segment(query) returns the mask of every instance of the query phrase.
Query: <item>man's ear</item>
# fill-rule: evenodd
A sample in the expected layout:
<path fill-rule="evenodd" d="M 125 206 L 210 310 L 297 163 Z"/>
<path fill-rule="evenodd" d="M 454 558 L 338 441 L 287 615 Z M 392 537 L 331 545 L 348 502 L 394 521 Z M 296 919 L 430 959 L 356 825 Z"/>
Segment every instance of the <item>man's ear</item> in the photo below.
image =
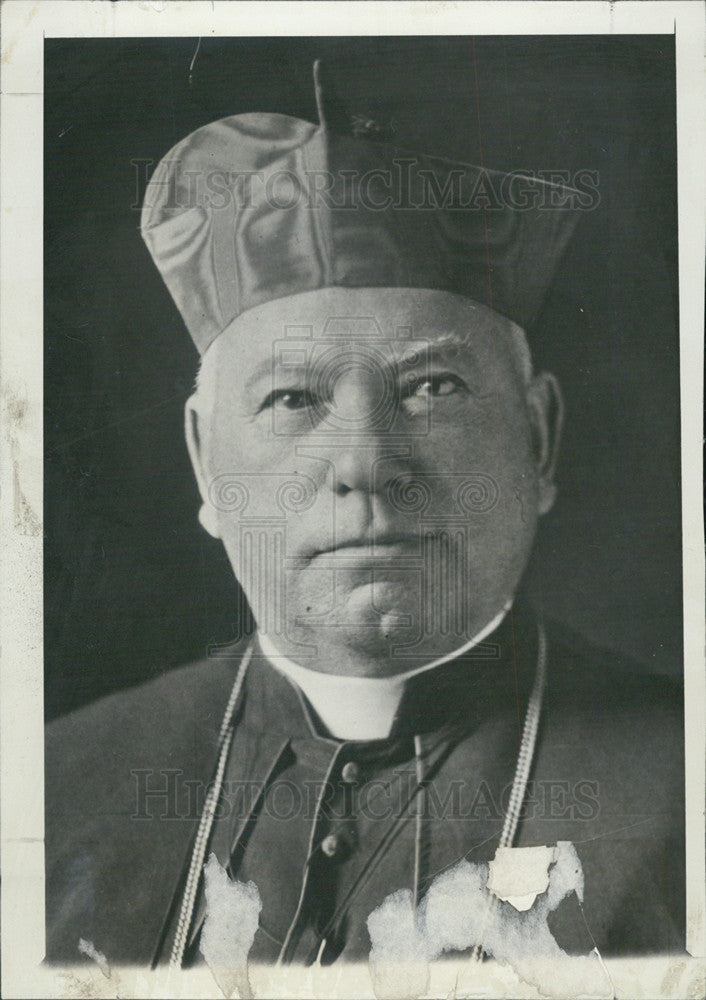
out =
<path fill-rule="evenodd" d="M 202 501 L 202 505 L 199 511 L 199 521 L 207 532 L 214 538 L 220 537 L 217 517 L 217 513 L 210 500 L 208 485 L 207 467 L 204 444 L 204 417 L 198 396 L 194 394 L 187 401 L 185 405 L 185 434 L 187 447 Z"/>
<path fill-rule="evenodd" d="M 554 478 L 558 456 L 564 415 L 564 405 L 559 383 L 553 375 L 545 371 L 532 378 L 527 390 L 527 404 L 532 433 L 533 450 L 538 474 L 539 493 L 538 500 L 538 511 L 540 515 L 546 514 L 554 505 L 557 490 Z"/>

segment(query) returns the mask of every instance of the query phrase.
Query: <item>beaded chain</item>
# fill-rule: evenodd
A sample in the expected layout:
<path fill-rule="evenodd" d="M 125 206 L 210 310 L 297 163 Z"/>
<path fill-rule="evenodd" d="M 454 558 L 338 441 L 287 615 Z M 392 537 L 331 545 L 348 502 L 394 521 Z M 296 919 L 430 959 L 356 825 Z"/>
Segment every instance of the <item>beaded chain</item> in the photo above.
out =
<path fill-rule="evenodd" d="M 498 846 L 500 848 L 511 847 L 514 840 L 526 791 L 527 784 L 533 760 L 544 692 L 546 673 L 546 657 L 547 645 L 544 627 L 540 624 L 538 628 L 538 652 L 535 678 L 526 713 L 521 742 L 512 789 L 504 824 Z M 498 897 L 490 892 L 478 941 L 472 954 L 472 960 L 478 962 L 482 959 L 484 933 L 498 905 Z"/>
<path fill-rule="evenodd" d="M 191 861 L 185 887 L 169 964 L 171 968 L 180 968 L 182 963 L 193 915 L 205 854 L 221 792 L 225 769 L 234 733 L 233 713 L 241 691 L 245 676 L 252 654 L 252 645 L 242 658 L 228 702 L 218 737 L 219 756 L 215 777 L 207 795 L 194 844 Z"/>

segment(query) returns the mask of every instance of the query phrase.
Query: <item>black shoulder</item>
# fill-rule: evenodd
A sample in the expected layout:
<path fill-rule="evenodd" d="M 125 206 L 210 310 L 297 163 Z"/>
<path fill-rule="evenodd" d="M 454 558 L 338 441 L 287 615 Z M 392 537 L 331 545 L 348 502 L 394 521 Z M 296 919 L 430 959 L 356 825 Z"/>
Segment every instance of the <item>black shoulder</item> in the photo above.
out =
<path fill-rule="evenodd" d="M 544 718 L 544 747 L 551 767 L 557 760 L 572 761 L 567 767 L 599 782 L 605 802 L 613 800 L 623 809 L 629 804 L 635 814 L 649 813 L 661 801 L 675 818 L 681 813 L 684 788 L 684 695 L 682 679 L 649 673 L 633 661 L 604 647 L 595 646 L 582 637 L 565 629 L 548 626 L 548 660 Z"/>
<path fill-rule="evenodd" d="M 156 678 L 108 695 L 50 722 L 46 727 L 45 754 L 47 770 L 54 766 L 66 772 L 81 758 L 91 753 L 101 760 L 118 755 L 127 750 L 138 758 L 140 749 L 146 751 L 187 742 L 191 731 L 206 731 L 219 726 L 236 669 L 244 651 L 239 645 L 227 649 L 222 656 L 211 657 L 166 671 Z"/>
<path fill-rule="evenodd" d="M 606 711 L 632 708 L 636 710 L 661 712 L 683 718 L 684 687 L 682 676 L 657 673 L 630 657 L 611 648 L 593 643 L 577 632 L 557 622 L 547 622 L 547 629 L 552 697 L 565 698 L 575 702 L 581 697 L 586 704 L 602 706 Z"/>

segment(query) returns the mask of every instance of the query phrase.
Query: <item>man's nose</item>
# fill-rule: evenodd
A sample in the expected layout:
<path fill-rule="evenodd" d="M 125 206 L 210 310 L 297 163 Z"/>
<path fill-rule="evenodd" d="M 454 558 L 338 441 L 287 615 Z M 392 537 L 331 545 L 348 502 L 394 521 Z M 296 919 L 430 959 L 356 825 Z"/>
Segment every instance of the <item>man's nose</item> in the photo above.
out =
<path fill-rule="evenodd" d="M 341 497 L 353 491 L 386 495 L 394 481 L 409 474 L 405 461 L 408 456 L 408 449 L 399 443 L 386 442 L 370 435 L 359 435 L 356 439 L 343 442 L 331 464 L 331 484 L 334 490 Z"/>
<path fill-rule="evenodd" d="M 352 491 L 359 491 L 384 494 L 392 480 L 408 471 L 409 445 L 400 440 L 396 409 L 397 401 L 392 394 L 391 387 L 365 372 L 353 371 L 338 381 L 331 401 L 327 432 L 334 432 L 336 439 L 332 444 L 331 484 L 337 494 L 344 495 Z"/>

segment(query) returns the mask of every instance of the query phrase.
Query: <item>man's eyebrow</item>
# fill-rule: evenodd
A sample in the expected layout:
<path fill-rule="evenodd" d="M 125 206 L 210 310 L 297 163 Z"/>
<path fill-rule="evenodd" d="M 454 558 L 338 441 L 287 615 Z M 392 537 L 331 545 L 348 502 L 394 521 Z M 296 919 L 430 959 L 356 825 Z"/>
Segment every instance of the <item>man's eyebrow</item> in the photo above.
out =
<path fill-rule="evenodd" d="M 428 341 L 428 347 L 431 352 L 438 350 L 441 352 L 448 347 L 467 347 L 469 342 L 469 337 L 467 332 L 463 333 L 453 330 L 447 330 L 439 331 L 437 335 L 435 330 L 427 331 L 427 336 L 433 336 L 433 339 Z M 423 341 L 424 337 L 417 338 Z"/>
<path fill-rule="evenodd" d="M 414 338 L 413 344 L 421 348 L 421 358 L 425 358 L 429 361 L 453 359 L 462 351 L 467 351 L 472 339 L 466 334 L 459 333 L 455 331 L 444 331 L 438 335 Z"/>
<path fill-rule="evenodd" d="M 450 348 L 466 348 L 469 340 L 467 332 L 463 334 L 453 330 L 446 329 L 442 331 L 427 330 L 426 334 L 410 337 L 410 343 L 418 344 L 424 347 L 432 357 L 436 354 L 442 355 Z M 291 366 L 279 364 L 273 357 L 264 357 L 256 365 L 244 383 L 244 389 L 249 390 L 265 377 L 271 376 L 278 370 L 291 370 Z M 391 343 L 404 347 L 405 341 L 392 341 Z M 397 362 L 394 358 L 390 358 L 390 363 L 393 367 Z"/>
<path fill-rule="evenodd" d="M 272 376 L 279 366 L 272 357 L 264 357 L 257 363 L 245 382 L 244 386 L 246 390 L 251 389 L 257 383 L 267 376 Z"/>

